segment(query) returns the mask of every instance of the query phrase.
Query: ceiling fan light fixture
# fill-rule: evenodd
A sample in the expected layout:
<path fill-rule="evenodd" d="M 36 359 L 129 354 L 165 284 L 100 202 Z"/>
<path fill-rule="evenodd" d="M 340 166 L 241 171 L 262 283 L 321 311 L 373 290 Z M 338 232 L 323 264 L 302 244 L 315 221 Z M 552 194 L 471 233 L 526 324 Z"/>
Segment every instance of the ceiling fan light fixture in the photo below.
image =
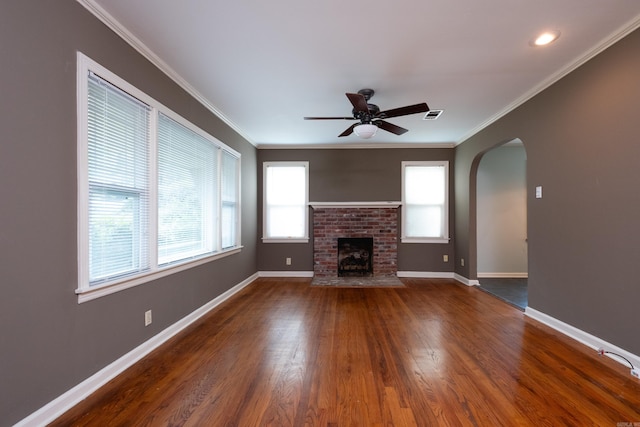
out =
<path fill-rule="evenodd" d="M 378 128 L 376 125 L 370 124 L 361 124 L 356 126 L 353 130 L 355 134 L 359 137 L 363 139 L 368 139 L 372 137 L 376 134 Z"/>

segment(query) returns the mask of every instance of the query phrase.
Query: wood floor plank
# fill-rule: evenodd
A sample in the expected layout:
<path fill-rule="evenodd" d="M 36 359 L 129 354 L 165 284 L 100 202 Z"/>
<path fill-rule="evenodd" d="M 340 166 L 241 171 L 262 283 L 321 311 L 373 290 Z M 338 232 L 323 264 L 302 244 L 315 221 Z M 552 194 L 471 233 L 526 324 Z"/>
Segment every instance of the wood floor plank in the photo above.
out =
<path fill-rule="evenodd" d="M 369 288 L 339 288 L 310 286 L 310 279 L 289 279 L 261 278 L 199 320 L 51 424 L 55 426 L 373 426 L 615 425 L 622 422 L 640 422 L 640 382 L 632 378 L 623 366 L 524 316 L 521 311 L 479 290 L 463 286 L 452 280 L 403 279 L 405 287 Z"/>

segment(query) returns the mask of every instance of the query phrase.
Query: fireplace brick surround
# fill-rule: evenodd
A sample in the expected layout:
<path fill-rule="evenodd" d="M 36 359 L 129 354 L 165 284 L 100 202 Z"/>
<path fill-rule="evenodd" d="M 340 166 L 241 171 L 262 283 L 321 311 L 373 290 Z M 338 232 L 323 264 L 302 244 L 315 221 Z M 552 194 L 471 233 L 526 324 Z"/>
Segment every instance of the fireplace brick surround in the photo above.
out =
<path fill-rule="evenodd" d="M 339 237 L 373 237 L 373 277 L 396 276 L 397 272 L 398 210 L 396 206 L 386 207 L 359 207 L 355 206 L 335 207 L 314 206 L 313 214 L 314 258 L 314 276 L 322 278 L 338 276 L 337 257 L 337 242 Z"/>

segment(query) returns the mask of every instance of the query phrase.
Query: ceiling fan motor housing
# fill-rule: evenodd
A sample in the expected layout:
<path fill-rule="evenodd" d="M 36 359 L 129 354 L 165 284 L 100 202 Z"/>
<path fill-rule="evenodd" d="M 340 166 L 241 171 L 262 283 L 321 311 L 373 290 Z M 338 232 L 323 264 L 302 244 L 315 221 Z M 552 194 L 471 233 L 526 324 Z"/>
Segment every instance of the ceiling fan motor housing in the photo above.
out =
<path fill-rule="evenodd" d="M 368 103 L 367 106 L 369 111 L 367 112 L 362 111 L 358 111 L 354 108 L 352 111 L 353 117 L 363 122 L 370 123 L 372 119 L 376 117 L 380 111 L 379 107 L 377 105 Z"/>

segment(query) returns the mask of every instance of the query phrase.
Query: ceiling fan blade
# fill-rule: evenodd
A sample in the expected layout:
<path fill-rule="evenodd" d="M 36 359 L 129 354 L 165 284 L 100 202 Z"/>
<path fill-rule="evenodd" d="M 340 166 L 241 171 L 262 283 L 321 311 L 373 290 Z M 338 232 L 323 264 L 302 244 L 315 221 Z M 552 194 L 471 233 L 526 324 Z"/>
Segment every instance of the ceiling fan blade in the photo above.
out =
<path fill-rule="evenodd" d="M 380 112 L 375 116 L 378 118 L 389 118 L 407 115 L 429 111 L 429 106 L 425 103 L 418 104 L 397 108 Z"/>
<path fill-rule="evenodd" d="M 343 137 L 348 136 L 352 133 L 353 133 L 353 129 L 360 123 L 356 123 L 352 125 L 339 135 L 339 137 Z"/>
<path fill-rule="evenodd" d="M 357 120 L 353 117 L 304 117 L 304 120 Z"/>
<path fill-rule="evenodd" d="M 366 98 L 362 95 L 360 94 L 346 93 L 346 95 L 356 111 L 359 112 L 366 112 L 368 113 L 369 111 Z"/>
<path fill-rule="evenodd" d="M 376 125 L 380 128 L 389 132 L 393 133 L 397 135 L 401 135 L 409 131 L 408 130 L 408 129 L 403 128 L 388 122 L 381 120 L 375 120 L 374 123 Z"/>

